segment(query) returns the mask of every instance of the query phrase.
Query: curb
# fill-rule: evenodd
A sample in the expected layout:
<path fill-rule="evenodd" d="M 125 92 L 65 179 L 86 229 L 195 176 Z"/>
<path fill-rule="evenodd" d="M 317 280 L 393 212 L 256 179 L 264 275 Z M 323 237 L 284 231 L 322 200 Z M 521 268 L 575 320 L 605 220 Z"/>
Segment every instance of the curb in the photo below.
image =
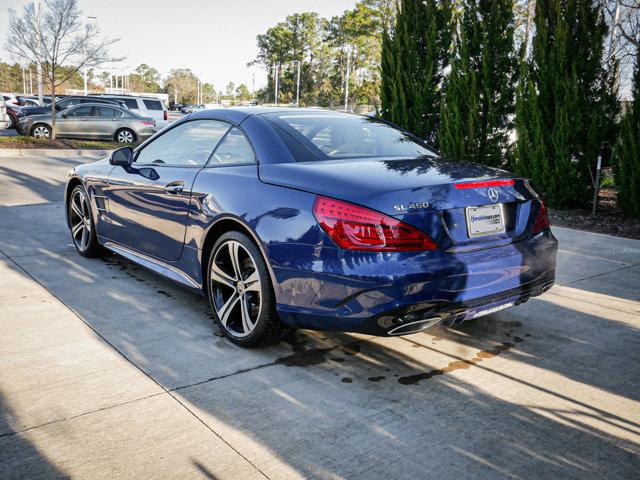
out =
<path fill-rule="evenodd" d="M 81 157 L 105 157 L 109 155 L 112 150 L 100 150 L 78 149 L 0 149 L 0 157 L 24 157 L 45 156 L 68 157 L 76 158 Z"/>

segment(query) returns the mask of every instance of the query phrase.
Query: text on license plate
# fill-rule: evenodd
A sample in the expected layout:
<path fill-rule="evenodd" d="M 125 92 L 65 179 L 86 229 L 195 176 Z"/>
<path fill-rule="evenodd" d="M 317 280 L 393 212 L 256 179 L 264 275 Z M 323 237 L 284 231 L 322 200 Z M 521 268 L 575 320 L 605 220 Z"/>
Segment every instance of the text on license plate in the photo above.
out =
<path fill-rule="evenodd" d="M 468 234 L 470 238 L 503 233 L 505 232 L 502 204 L 490 205 L 466 208 L 466 217 Z"/>

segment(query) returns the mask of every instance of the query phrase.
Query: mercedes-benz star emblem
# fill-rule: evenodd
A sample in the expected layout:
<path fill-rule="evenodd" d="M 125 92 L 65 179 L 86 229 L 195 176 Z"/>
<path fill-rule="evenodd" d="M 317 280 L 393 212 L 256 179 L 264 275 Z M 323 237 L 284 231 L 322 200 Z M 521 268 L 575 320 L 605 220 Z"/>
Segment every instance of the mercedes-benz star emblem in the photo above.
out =
<path fill-rule="evenodd" d="M 488 197 L 491 201 L 495 203 L 498 200 L 499 196 L 499 192 L 497 189 L 493 188 L 489 188 L 487 194 L 488 192 Z"/>

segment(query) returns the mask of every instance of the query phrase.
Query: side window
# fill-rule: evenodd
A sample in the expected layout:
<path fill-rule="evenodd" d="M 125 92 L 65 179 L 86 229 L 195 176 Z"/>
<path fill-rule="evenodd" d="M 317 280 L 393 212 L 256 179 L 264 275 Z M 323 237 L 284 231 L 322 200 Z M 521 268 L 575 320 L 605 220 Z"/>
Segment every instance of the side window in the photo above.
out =
<path fill-rule="evenodd" d="M 122 100 L 129 109 L 138 109 L 138 104 L 136 99 L 132 98 L 124 98 L 126 99 L 122 99 Z"/>
<path fill-rule="evenodd" d="M 93 107 L 89 106 L 82 106 L 76 108 L 72 110 L 67 113 L 67 117 L 88 117 L 92 116 L 92 111 Z"/>
<path fill-rule="evenodd" d="M 122 112 L 118 111 L 113 108 L 107 107 L 96 107 L 97 115 L 95 116 L 104 117 L 109 117 L 109 118 L 122 116 Z"/>
<path fill-rule="evenodd" d="M 148 164 L 182 166 L 203 166 L 207 161 L 222 138 L 231 126 L 225 122 L 213 120 L 195 120 L 197 121 L 186 122 L 173 128 L 160 136 L 146 146 L 138 153 L 135 162 L 139 164 Z"/>
<path fill-rule="evenodd" d="M 252 148 L 242 131 L 235 127 L 233 127 L 216 149 L 209 165 L 211 166 L 256 163 L 254 153 Z"/>
<path fill-rule="evenodd" d="M 162 111 L 163 109 L 162 104 L 160 101 L 154 100 L 150 100 L 144 99 L 143 102 L 147 109 L 150 110 L 157 110 Z"/>

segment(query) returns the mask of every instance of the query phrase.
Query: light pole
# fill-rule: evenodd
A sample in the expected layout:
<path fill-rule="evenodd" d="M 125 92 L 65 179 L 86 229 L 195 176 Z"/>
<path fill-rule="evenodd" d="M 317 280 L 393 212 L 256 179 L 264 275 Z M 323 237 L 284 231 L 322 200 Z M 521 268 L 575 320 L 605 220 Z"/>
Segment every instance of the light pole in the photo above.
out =
<path fill-rule="evenodd" d="M 299 59 L 297 62 L 297 71 L 296 92 L 296 106 L 299 107 L 299 100 L 300 80 L 301 66 L 301 62 Z"/>
<path fill-rule="evenodd" d="M 348 109 L 349 81 L 350 73 L 350 61 L 351 53 L 352 49 L 350 45 L 346 46 L 347 59 L 346 66 L 345 89 L 345 106 L 344 108 L 346 112 Z"/>
<path fill-rule="evenodd" d="M 279 84 L 278 86 L 280 64 L 276 64 L 278 65 L 275 65 L 275 92 L 274 90 L 275 98 L 275 106 L 278 106 L 278 90 Z"/>

